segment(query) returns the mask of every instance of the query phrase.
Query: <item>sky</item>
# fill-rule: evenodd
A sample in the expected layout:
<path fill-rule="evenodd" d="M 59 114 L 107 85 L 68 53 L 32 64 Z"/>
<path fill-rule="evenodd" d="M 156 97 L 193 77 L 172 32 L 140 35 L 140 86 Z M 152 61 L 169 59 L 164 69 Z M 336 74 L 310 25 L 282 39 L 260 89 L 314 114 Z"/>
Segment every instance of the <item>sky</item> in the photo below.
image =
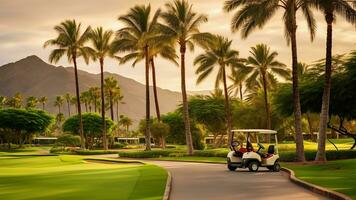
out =
<path fill-rule="evenodd" d="M 164 10 L 164 0 L 51 0 L 0 0 L 0 66 L 21 59 L 30 55 L 36 55 L 47 61 L 51 48 L 43 49 L 43 44 L 46 40 L 55 38 L 56 34 L 52 27 L 67 19 L 75 19 L 84 26 L 90 25 L 93 27 L 102 26 L 106 29 L 119 30 L 123 25 L 116 19 L 121 15 L 126 14 L 129 8 L 139 4 L 151 4 L 153 10 L 160 8 Z M 239 32 L 232 33 L 230 27 L 232 15 L 222 12 L 223 0 L 189 0 L 196 12 L 208 15 L 209 21 L 201 26 L 201 31 L 223 35 L 233 40 L 233 48 L 240 52 L 241 57 L 247 57 L 251 47 L 259 43 L 265 43 L 273 50 L 278 52 L 278 60 L 290 67 L 291 61 L 291 53 L 284 37 L 283 23 L 281 20 L 282 12 L 277 13 L 265 27 L 252 33 L 247 39 L 241 39 Z M 325 53 L 326 23 L 321 12 L 314 11 L 317 22 L 317 31 L 315 40 L 311 43 L 305 21 L 301 15 L 297 15 L 298 25 L 297 35 L 298 47 L 298 58 L 300 62 L 311 63 L 324 57 Z M 345 21 L 338 16 L 333 31 L 333 54 L 343 54 L 356 49 L 356 28 Z M 157 84 L 162 88 L 176 91 L 180 91 L 180 69 L 168 61 L 158 58 L 156 62 Z M 186 65 L 187 89 L 191 91 L 209 90 L 214 87 L 215 74 L 211 75 L 207 80 L 197 85 L 196 81 L 195 68 L 192 63 L 195 57 L 203 51 L 198 48 L 193 52 L 187 52 L 186 59 Z M 107 60 L 105 70 L 131 78 L 144 84 L 144 63 L 139 63 L 133 69 L 131 64 L 119 65 L 115 60 Z M 94 73 L 99 73 L 98 63 L 91 63 L 87 65 L 80 59 L 79 69 Z M 55 65 L 70 66 L 65 58 Z"/>

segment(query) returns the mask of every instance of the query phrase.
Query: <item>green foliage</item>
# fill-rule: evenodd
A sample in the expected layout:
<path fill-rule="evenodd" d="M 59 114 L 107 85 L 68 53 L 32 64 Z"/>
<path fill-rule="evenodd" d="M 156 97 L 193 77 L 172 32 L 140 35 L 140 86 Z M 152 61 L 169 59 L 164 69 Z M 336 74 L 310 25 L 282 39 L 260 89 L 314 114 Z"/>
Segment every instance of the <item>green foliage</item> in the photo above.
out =
<path fill-rule="evenodd" d="M 163 122 L 169 125 L 170 129 L 170 133 L 167 137 L 167 143 L 180 144 L 186 144 L 185 132 L 184 121 L 182 116 L 181 113 L 177 112 L 172 112 L 162 116 L 161 118 Z M 204 149 L 205 145 L 202 140 L 203 140 L 202 131 L 198 127 L 195 121 L 191 119 L 191 128 L 193 143 L 194 149 Z"/>
<path fill-rule="evenodd" d="M 101 116 L 95 113 L 84 113 L 82 116 L 83 120 L 84 134 L 87 136 L 97 137 L 101 137 L 102 135 L 102 121 Z M 73 134 L 79 135 L 79 119 L 78 115 L 76 115 L 69 118 L 64 122 L 63 127 L 63 131 L 65 132 L 69 132 Z M 107 133 L 110 133 L 114 126 L 114 122 L 106 117 L 106 123 Z"/>
<path fill-rule="evenodd" d="M 114 149 L 121 149 L 125 147 L 127 145 L 122 143 L 116 142 L 112 145 L 111 144 L 111 148 Z"/>
<path fill-rule="evenodd" d="M 29 110 L 9 108 L 10 109 L 6 109 L 0 110 L 0 128 L 5 129 L 9 129 L 15 131 L 23 131 L 29 133 L 43 132 L 47 130 L 52 123 L 54 122 L 54 120 L 53 116 L 52 116 L 46 112 L 41 110 L 29 109 Z"/>
<path fill-rule="evenodd" d="M 80 146 L 80 138 L 79 136 L 75 136 L 67 134 L 63 135 L 62 135 L 57 138 L 55 145 L 59 146 L 68 147 L 66 146 L 75 147 Z"/>
<path fill-rule="evenodd" d="M 154 138 L 160 138 L 165 137 L 169 134 L 170 130 L 170 126 L 168 124 L 154 120 L 151 126 L 151 133 Z"/>

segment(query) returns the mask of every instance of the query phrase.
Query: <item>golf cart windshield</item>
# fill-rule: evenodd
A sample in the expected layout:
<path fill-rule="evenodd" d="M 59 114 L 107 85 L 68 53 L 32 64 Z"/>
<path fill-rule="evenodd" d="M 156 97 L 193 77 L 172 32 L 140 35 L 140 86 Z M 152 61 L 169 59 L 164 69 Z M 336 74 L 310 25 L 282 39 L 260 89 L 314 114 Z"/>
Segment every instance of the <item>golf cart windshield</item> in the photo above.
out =
<path fill-rule="evenodd" d="M 232 130 L 232 138 L 233 138 L 231 146 L 236 146 L 236 144 L 239 144 L 240 148 L 246 149 L 248 151 L 254 151 L 258 149 L 261 150 L 265 149 L 265 147 L 273 146 L 274 150 L 275 149 L 276 153 L 278 153 L 277 144 L 278 144 L 277 135 L 277 131 L 265 129 L 240 129 L 236 130 Z"/>

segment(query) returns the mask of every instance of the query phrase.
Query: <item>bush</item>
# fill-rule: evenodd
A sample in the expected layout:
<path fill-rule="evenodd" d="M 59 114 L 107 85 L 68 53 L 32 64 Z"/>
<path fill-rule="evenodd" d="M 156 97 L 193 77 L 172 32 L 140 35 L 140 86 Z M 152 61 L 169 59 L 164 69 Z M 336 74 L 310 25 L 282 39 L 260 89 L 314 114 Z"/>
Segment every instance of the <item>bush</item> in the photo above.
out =
<path fill-rule="evenodd" d="M 95 155 L 110 154 L 116 154 L 119 152 L 116 150 L 77 150 L 73 153 L 80 155 Z"/>
<path fill-rule="evenodd" d="M 178 152 L 184 153 L 184 151 L 168 150 L 153 150 L 149 151 L 123 151 L 119 152 L 119 156 L 121 157 L 136 158 L 151 158 L 166 157 L 173 153 L 180 153 Z"/>
<path fill-rule="evenodd" d="M 57 146 L 61 146 L 65 147 L 69 146 L 74 147 L 80 146 L 80 138 L 79 136 L 75 136 L 67 134 L 64 135 L 61 136 L 60 135 L 56 141 L 55 145 Z"/>
<path fill-rule="evenodd" d="M 113 149 L 121 149 L 125 147 L 127 147 L 125 146 L 127 145 L 122 143 L 116 142 L 110 147 Z"/>

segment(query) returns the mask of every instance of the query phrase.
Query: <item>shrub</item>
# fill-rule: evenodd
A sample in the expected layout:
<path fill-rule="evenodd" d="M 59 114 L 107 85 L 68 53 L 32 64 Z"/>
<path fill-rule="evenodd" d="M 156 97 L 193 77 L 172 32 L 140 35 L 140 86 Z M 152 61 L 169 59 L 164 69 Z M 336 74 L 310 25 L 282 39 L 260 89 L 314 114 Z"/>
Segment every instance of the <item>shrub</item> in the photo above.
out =
<path fill-rule="evenodd" d="M 74 147 L 80 146 L 80 138 L 79 136 L 75 136 L 67 134 L 64 135 L 61 136 L 60 135 L 56 141 L 55 145 L 57 146 L 61 146 L 65 147 L 69 146 Z"/>
<path fill-rule="evenodd" d="M 116 150 L 77 150 L 73 153 L 80 155 L 95 155 L 110 154 L 116 154 L 119 152 Z"/>
<path fill-rule="evenodd" d="M 173 153 L 177 153 L 179 152 L 184 153 L 184 151 L 166 150 L 153 150 L 149 151 L 123 151 L 119 152 L 119 156 L 121 157 L 138 158 L 151 158 L 166 157 Z"/>
<path fill-rule="evenodd" d="M 125 147 L 127 147 L 125 146 L 127 145 L 122 143 L 116 142 L 110 147 L 113 149 L 121 149 Z"/>

